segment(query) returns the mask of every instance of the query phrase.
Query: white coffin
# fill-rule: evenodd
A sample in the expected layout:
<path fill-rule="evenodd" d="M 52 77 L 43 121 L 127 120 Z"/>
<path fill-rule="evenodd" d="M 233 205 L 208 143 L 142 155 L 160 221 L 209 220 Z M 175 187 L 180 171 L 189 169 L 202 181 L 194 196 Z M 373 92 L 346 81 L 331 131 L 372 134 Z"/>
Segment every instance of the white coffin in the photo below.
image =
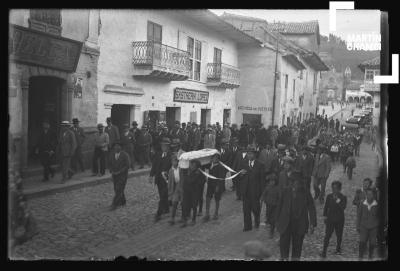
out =
<path fill-rule="evenodd" d="M 211 162 L 211 158 L 214 154 L 219 153 L 218 150 L 214 149 L 202 149 L 202 150 L 187 152 L 183 153 L 179 158 L 179 167 L 182 168 L 189 168 L 189 164 L 190 160 L 195 160 L 195 159 L 200 161 L 201 165 L 209 164 Z"/>

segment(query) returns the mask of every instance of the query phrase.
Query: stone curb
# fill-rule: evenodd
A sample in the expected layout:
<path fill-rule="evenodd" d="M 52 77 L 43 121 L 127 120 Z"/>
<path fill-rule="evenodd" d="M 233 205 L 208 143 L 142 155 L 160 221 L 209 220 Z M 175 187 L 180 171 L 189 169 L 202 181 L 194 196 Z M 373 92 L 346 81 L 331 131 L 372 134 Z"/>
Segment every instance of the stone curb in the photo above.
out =
<path fill-rule="evenodd" d="M 28 200 L 34 198 L 42 197 L 53 194 L 57 193 L 66 192 L 82 188 L 87 187 L 93 186 L 106 183 L 111 181 L 111 175 L 108 174 L 102 177 L 89 177 L 81 178 L 84 180 L 72 181 L 74 182 L 68 181 L 64 184 L 58 183 L 56 187 L 37 188 L 24 190 L 24 194 Z M 150 168 L 145 168 L 147 169 L 142 169 L 131 172 L 128 173 L 128 179 L 133 177 L 137 177 L 148 174 L 150 172 Z"/>

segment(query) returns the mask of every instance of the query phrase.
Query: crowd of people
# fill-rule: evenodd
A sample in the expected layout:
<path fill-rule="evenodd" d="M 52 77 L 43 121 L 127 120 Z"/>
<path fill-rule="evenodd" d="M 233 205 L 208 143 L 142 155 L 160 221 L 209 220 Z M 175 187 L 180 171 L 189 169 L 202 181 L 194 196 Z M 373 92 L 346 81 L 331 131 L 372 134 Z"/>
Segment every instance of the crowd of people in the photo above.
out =
<path fill-rule="evenodd" d="M 112 175 L 115 194 L 110 210 L 126 205 L 124 192 L 129 170 L 134 170 L 137 163 L 142 169 L 146 163 L 151 165 L 149 181 L 158 187 L 159 202 L 154 221 L 158 222 L 165 215 L 170 217 L 169 224 L 174 225 L 178 206 L 181 206 L 181 227 L 187 227 L 191 216 L 191 225 L 196 224 L 197 216 L 202 216 L 202 222 L 219 219 L 219 206 L 226 189 L 226 179 L 232 179 L 232 185 L 230 189 L 236 193 L 236 199 L 243 202 L 244 232 L 260 227 L 262 203 L 266 205 L 266 222 L 269 226 L 271 239 L 276 228 L 280 235 L 280 253 L 283 260 L 289 259 L 289 249 L 292 245 L 292 260 L 300 259 L 303 240 L 308 230 L 312 233 L 317 224 L 314 200 L 324 204 L 324 219 L 326 226 L 326 234 L 321 257 L 326 257 L 330 237 L 335 230 L 338 239 L 336 253 L 341 253 L 341 242 L 346 204 L 346 197 L 340 192 L 342 184 L 338 181 L 332 182 L 332 193 L 325 197 L 326 183 L 331 171 L 332 163 L 341 162 L 350 181 L 356 164 L 355 156 L 359 156 L 360 145 L 366 132 L 362 128 L 353 130 L 343 128 L 338 119 L 334 120 L 319 116 L 280 127 L 242 124 L 239 129 L 237 125 L 219 124 L 203 126 L 195 123 L 177 123 L 170 129 L 164 125 L 151 126 L 143 125 L 140 130 L 136 122 L 124 125 L 122 134 L 112 122 L 111 118 L 107 118 L 107 127 L 99 124 L 95 139 L 92 170 L 94 175 L 104 175 L 107 167 Z M 74 119 L 72 128 L 69 122 L 61 122 L 61 131 L 58 138 L 51 134 L 48 122 L 43 123 L 43 134 L 40 138 L 38 149 L 44 169 L 44 182 L 54 173 L 50 166 L 50 159 L 57 149 L 61 152 L 63 182 L 71 177 L 78 169 L 83 170 L 81 147 L 86 138 L 79 124 L 79 120 Z M 356 198 L 353 202 L 357 207 L 357 229 L 360 234 L 360 259 L 364 256 L 367 241 L 370 245 L 369 256 L 373 258 L 374 242 L 376 238 L 378 216 L 377 207 L 377 193 L 372 190 L 372 181 L 367 179 L 369 186 L 357 191 Z M 179 157 L 183 153 L 202 149 L 217 149 L 218 153 L 213 156 L 210 164 L 203 165 L 197 160 L 191 160 L 189 169 L 179 168 Z M 209 210 L 214 202 L 214 212 L 212 218 Z M 205 190 L 205 211 L 203 216 L 204 188 Z M 314 199 L 311 192 L 311 186 L 314 191 Z"/>

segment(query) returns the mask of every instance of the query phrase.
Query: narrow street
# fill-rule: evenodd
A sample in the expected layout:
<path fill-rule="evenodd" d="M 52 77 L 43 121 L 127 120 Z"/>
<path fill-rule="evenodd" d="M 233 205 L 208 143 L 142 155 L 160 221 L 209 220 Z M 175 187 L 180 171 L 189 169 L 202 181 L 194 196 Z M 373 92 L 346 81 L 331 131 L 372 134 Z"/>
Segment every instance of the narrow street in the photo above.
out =
<path fill-rule="evenodd" d="M 40 233 L 31 240 L 16 248 L 14 257 L 24 259 L 88 259 L 92 257 L 100 259 L 110 259 L 114 256 L 136 256 L 157 259 L 191 260 L 202 259 L 244 259 L 243 243 L 250 240 L 259 240 L 266 243 L 273 256 L 268 260 L 276 260 L 279 256 L 279 237 L 278 233 L 273 240 L 269 239 L 268 230 L 264 225 L 258 230 L 243 233 L 242 203 L 236 200 L 233 192 L 229 191 L 225 193 L 221 202 L 221 215 L 218 221 L 213 221 L 203 224 L 200 216 L 196 225 L 181 229 L 179 225 L 169 226 L 167 216 L 157 224 L 153 224 L 153 216 L 157 206 L 158 197 L 156 187 L 148 183 L 146 176 L 129 179 L 126 190 L 127 206 L 110 213 L 107 209 L 112 200 L 113 192 L 112 183 L 108 183 L 38 198 L 31 199 L 28 203 L 29 207 L 39 226 Z M 363 142 L 352 182 L 348 180 L 339 163 L 334 164 L 327 185 L 327 193 L 330 193 L 330 183 L 334 180 L 340 180 L 343 184 L 343 192 L 348 198 L 348 202 L 343 240 L 343 256 L 332 255 L 336 240 L 335 236 L 332 237 L 327 260 L 355 260 L 358 254 L 358 235 L 355 228 L 355 208 L 351 203 L 356 189 L 361 186 L 362 179 L 369 177 L 374 178 L 377 171 L 376 155 L 368 144 Z M 322 205 L 317 202 L 318 225 L 313 235 L 306 235 L 303 248 L 303 260 L 319 260 L 325 228 L 322 219 Z M 265 206 L 262 208 L 262 222 L 265 216 Z M 345 111 L 345 119 L 350 111 Z M 227 188 L 232 185 L 228 181 Z"/>

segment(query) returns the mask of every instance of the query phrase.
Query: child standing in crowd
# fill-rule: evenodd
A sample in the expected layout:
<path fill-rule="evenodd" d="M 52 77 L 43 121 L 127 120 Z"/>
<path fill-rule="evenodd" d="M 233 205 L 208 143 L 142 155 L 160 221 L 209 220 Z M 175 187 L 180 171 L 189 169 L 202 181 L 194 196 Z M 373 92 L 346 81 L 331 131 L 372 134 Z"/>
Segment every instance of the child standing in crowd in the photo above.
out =
<path fill-rule="evenodd" d="M 265 202 L 266 208 L 266 224 L 270 224 L 270 237 L 272 240 L 274 233 L 275 228 L 276 208 L 279 202 L 279 192 L 280 192 L 278 184 L 278 180 L 277 176 L 273 173 L 266 177 L 267 181 L 267 185 L 261 197 L 262 201 Z"/>
<path fill-rule="evenodd" d="M 180 201 L 182 204 L 183 192 L 183 178 L 182 173 L 178 165 L 178 160 L 177 155 L 175 152 L 171 157 L 172 166 L 170 169 L 168 173 L 168 200 L 173 203 L 172 204 L 172 210 L 171 219 L 169 222 L 170 226 L 175 224 L 175 217 L 178 204 Z"/>
<path fill-rule="evenodd" d="M 376 243 L 377 238 L 377 234 L 379 223 L 378 204 L 374 197 L 374 191 L 369 187 L 366 191 L 366 198 L 360 205 L 357 211 L 357 231 L 360 235 L 359 244 L 359 259 L 362 260 L 364 256 L 365 251 L 367 247 L 367 241 L 369 244 L 369 259 L 372 259 Z"/>
<path fill-rule="evenodd" d="M 356 166 L 356 162 L 354 157 L 352 153 L 347 159 L 346 161 L 347 175 L 349 180 L 352 180 L 353 170 Z"/>
<path fill-rule="evenodd" d="M 183 208 L 183 223 L 181 227 L 187 227 L 187 219 L 189 218 L 191 211 L 193 211 L 191 225 L 195 225 L 197 213 L 198 198 L 200 187 L 202 182 L 203 176 L 199 170 L 201 163 L 197 160 L 191 160 L 189 166 L 189 173 L 185 176 L 183 184 L 183 200 L 182 204 Z"/>
<path fill-rule="evenodd" d="M 324 222 L 326 226 L 323 248 L 321 255 L 322 258 L 326 258 L 327 250 L 329 245 L 329 241 L 334 230 L 337 238 L 336 249 L 336 254 L 341 254 L 341 246 L 344 224 L 345 217 L 344 216 L 344 211 L 346 207 L 347 203 L 347 197 L 341 193 L 342 184 L 338 180 L 331 183 L 332 189 L 332 193 L 327 196 L 325 203 L 323 214 Z"/>

